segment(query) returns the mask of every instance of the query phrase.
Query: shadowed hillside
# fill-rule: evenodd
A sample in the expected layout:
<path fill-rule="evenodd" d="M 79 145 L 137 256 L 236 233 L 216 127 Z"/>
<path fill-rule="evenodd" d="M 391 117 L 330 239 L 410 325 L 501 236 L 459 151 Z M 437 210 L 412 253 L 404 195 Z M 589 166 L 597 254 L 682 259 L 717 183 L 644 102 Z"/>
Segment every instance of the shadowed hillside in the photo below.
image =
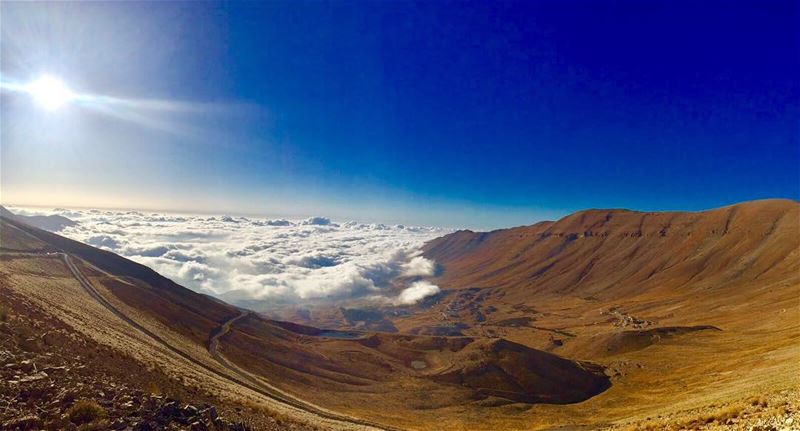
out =
<path fill-rule="evenodd" d="M 60 215 L 39 215 L 25 216 L 17 214 L 14 214 L 1 205 L 0 207 L 0 216 L 10 219 L 16 220 L 41 229 L 54 232 L 59 231 L 65 227 L 73 226 L 78 223 Z"/>
<path fill-rule="evenodd" d="M 611 386 L 601 366 L 568 360 L 512 342 L 469 337 L 438 337 L 328 331 L 269 320 L 181 287 L 144 266 L 102 250 L 32 227 L 18 220 L 0 217 L 0 286 L 14 314 L 36 312 L 103 347 L 103 355 L 123 355 L 144 366 L 156 367 L 189 387 L 214 393 L 214 387 L 228 387 L 220 403 L 252 405 L 254 398 L 262 408 L 306 422 L 342 429 L 354 427 L 431 426 L 427 419 L 409 417 L 403 413 L 420 409 L 456 408 L 486 401 L 497 404 L 520 403 L 575 403 L 592 397 Z M 388 408 L 375 411 L 373 405 L 382 405 Z M 78 358 L 70 367 L 82 365 Z"/>
<path fill-rule="evenodd" d="M 587 210 L 556 221 L 487 233 L 457 232 L 427 243 L 424 253 L 441 267 L 433 281 L 443 292 L 425 302 L 399 310 L 334 308 L 330 312 L 344 322 L 340 331 L 271 320 L 182 287 L 146 267 L 116 255 L 30 226 L 19 220 L 0 217 L 0 286 L 4 309 L 14 317 L 2 330 L 19 334 L 5 339 L 3 347 L 16 386 L 2 396 L 17 400 L 29 380 L 45 386 L 59 382 L 19 362 L 31 358 L 54 367 L 82 370 L 82 396 L 102 400 L 111 416 L 119 414 L 115 397 L 135 397 L 155 386 L 179 399 L 219 405 L 231 417 L 268 429 L 306 423 L 328 429 L 398 428 L 419 429 L 536 429 L 573 424 L 593 428 L 611 426 L 711 427 L 747 414 L 754 418 L 772 414 L 762 403 L 750 404 L 749 398 L 762 395 L 794 412 L 788 400 L 800 385 L 800 326 L 799 203 L 778 200 L 747 203 L 699 213 L 640 213 L 622 210 Z M 148 402 L 129 423 L 187 420 L 168 407 L 169 398 Z M 125 391 L 102 385 L 114 368 L 103 367 L 104 363 L 141 371 L 112 377 Z M 8 400 L 13 406 L 2 420 L 22 421 L 28 405 Z M 77 347 L 62 337 L 83 342 L 93 354 L 71 357 L 63 352 Z M 60 424 L 64 411 L 54 408 L 49 424 Z M 388 328 L 392 333 L 357 330 L 372 325 Z M 190 416 L 213 424 L 211 417 Z M 66 385 L 78 385 L 79 380 L 64 380 Z M 719 414 L 723 422 L 705 417 Z M 278 426 L 275 418 L 290 418 Z"/>
<path fill-rule="evenodd" d="M 428 242 L 424 254 L 438 263 L 441 274 L 430 281 L 443 288 L 435 304 L 392 322 L 402 332 L 423 332 L 438 328 L 458 328 L 461 334 L 501 337 L 576 360 L 592 360 L 605 366 L 614 384 L 609 391 L 582 404 L 583 411 L 536 409 L 540 421 L 559 424 L 564 414 L 572 414 L 572 421 L 594 421 L 585 415 L 631 424 L 631 428 L 709 428 L 762 423 L 753 418 L 767 411 L 758 403 L 760 413 L 745 409 L 747 397 L 768 396 L 784 406 L 800 386 L 800 227 L 800 203 L 789 200 L 763 200 L 700 212 L 640 212 L 625 210 L 587 210 L 550 222 L 484 233 L 461 231 Z M 781 415 L 770 423 L 790 419 Z M 741 414 L 753 416 L 743 422 Z"/>
<path fill-rule="evenodd" d="M 360 311 L 336 307 L 286 310 L 280 316 L 298 323 L 326 325 L 346 332 L 377 324 L 397 335 L 378 335 L 375 350 L 397 357 L 398 352 L 385 350 L 386 340 L 427 333 L 429 339 L 477 340 L 468 347 L 451 352 L 458 368 L 418 370 L 431 379 L 476 389 L 476 393 L 490 396 L 460 407 L 409 400 L 406 405 L 425 407 L 413 411 L 421 424 L 441 423 L 441 427 L 480 429 L 550 429 L 568 424 L 592 429 L 608 427 L 664 429 L 705 429 L 756 426 L 759 420 L 784 421 L 799 407 L 791 401 L 800 384 L 800 203 L 788 200 L 764 200 L 701 212 L 638 212 L 626 210 L 586 210 L 556 221 L 490 232 L 459 231 L 426 243 L 423 254 L 438 264 L 437 276 L 427 279 L 442 291 L 420 304 L 404 307 L 380 306 Z M 576 362 L 589 361 L 588 370 L 601 365 L 613 385 L 601 394 L 576 404 L 516 406 L 510 401 L 530 401 L 540 395 L 514 390 L 528 378 L 536 379 L 537 372 L 514 373 L 534 363 L 542 350 Z M 492 354 L 496 346 L 506 352 L 531 347 L 506 361 L 506 353 Z M 355 356 L 365 371 L 377 365 Z M 268 347 L 250 354 L 252 358 L 270 355 Z M 773 403 L 788 412 L 776 420 Z M 750 399 L 768 397 L 768 406 Z M 568 376 L 557 384 L 571 387 Z"/>

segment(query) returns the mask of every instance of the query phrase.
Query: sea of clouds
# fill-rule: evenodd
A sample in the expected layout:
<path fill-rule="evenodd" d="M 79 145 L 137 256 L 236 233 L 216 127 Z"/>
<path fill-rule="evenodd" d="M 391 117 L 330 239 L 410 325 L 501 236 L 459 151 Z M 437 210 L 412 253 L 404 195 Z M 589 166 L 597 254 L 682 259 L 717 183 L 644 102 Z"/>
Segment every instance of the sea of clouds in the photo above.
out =
<path fill-rule="evenodd" d="M 438 228 L 351 222 L 336 223 L 323 216 L 299 220 L 171 214 L 132 211 L 76 210 L 57 209 L 50 211 L 9 208 L 20 215 L 57 214 L 78 221 L 77 225 L 63 228 L 59 234 L 118 254 L 148 266 L 183 286 L 233 302 L 264 301 L 273 304 L 366 299 L 395 304 L 413 304 L 440 291 L 438 287 L 419 278 L 432 275 L 436 264 L 420 255 L 420 247 L 426 241 L 446 233 Z M 411 284 L 391 289 L 392 282 L 401 276 Z"/>

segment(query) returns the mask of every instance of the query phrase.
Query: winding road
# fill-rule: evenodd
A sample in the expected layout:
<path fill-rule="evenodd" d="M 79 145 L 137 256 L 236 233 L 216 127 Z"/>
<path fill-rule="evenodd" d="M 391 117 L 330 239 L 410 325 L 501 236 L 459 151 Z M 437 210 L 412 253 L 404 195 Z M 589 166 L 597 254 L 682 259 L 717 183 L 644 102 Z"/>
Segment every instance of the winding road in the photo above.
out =
<path fill-rule="evenodd" d="M 211 335 L 208 349 L 213 358 L 228 368 L 232 367 L 223 356 L 218 352 L 219 340 L 220 338 L 230 332 L 231 327 L 234 323 L 250 314 L 247 310 L 242 310 L 240 315 L 233 318 L 227 321 L 222 325 L 214 330 Z"/>
<path fill-rule="evenodd" d="M 282 391 L 255 378 L 243 370 L 227 361 L 218 351 L 219 342 L 220 338 L 229 333 L 234 323 L 251 313 L 243 310 L 241 314 L 225 322 L 211 333 L 208 349 L 211 356 L 223 367 L 239 376 L 238 378 L 222 372 L 206 364 L 174 346 L 159 336 L 130 318 L 103 297 L 77 267 L 68 253 L 58 252 L 67 268 L 90 296 L 115 315 L 134 328 L 160 344 L 165 348 L 195 365 L 215 375 L 286 405 L 325 419 L 370 429 L 389 430 L 394 431 L 399 429 L 378 424 L 365 420 L 334 413 L 298 399 Z"/>

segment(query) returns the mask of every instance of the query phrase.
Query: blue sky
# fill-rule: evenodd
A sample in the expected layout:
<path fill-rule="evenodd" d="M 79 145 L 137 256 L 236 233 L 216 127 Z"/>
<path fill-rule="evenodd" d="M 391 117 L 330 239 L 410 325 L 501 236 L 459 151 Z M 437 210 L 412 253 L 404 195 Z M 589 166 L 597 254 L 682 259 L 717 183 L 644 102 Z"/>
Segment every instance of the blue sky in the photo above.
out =
<path fill-rule="evenodd" d="M 800 7 L 797 2 L 571 1 L 484 2 L 311 2 L 2 4 L 2 79 L 26 82 L 45 72 L 57 76 L 76 92 L 135 101 L 130 109 L 91 110 L 77 104 L 47 113 L 16 92 L 3 92 L 0 114 L 2 201 L 19 204 L 105 206 L 269 215 L 324 215 L 345 219 L 490 228 L 529 223 L 589 207 L 623 207 L 648 210 L 709 208 L 745 200 L 773 197 L 800 199 Z M 156 109 L 142 100 L 167 102 L 170 109 Z"/>

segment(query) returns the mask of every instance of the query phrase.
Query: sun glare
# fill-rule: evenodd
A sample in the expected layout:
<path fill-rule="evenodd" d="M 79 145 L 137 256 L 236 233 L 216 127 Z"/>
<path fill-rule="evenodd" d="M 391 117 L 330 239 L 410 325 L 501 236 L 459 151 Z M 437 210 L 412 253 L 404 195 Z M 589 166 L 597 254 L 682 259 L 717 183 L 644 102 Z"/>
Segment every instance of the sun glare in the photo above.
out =
<path fill-rule="evenodd" d="M 35 81 L 29 84 L 26 89 L 27 91 L 42 108 L 51 111 L 59 108 L 73 99 L 75 95 L 61 80 L 49 75 L 43 75 Z"/>

